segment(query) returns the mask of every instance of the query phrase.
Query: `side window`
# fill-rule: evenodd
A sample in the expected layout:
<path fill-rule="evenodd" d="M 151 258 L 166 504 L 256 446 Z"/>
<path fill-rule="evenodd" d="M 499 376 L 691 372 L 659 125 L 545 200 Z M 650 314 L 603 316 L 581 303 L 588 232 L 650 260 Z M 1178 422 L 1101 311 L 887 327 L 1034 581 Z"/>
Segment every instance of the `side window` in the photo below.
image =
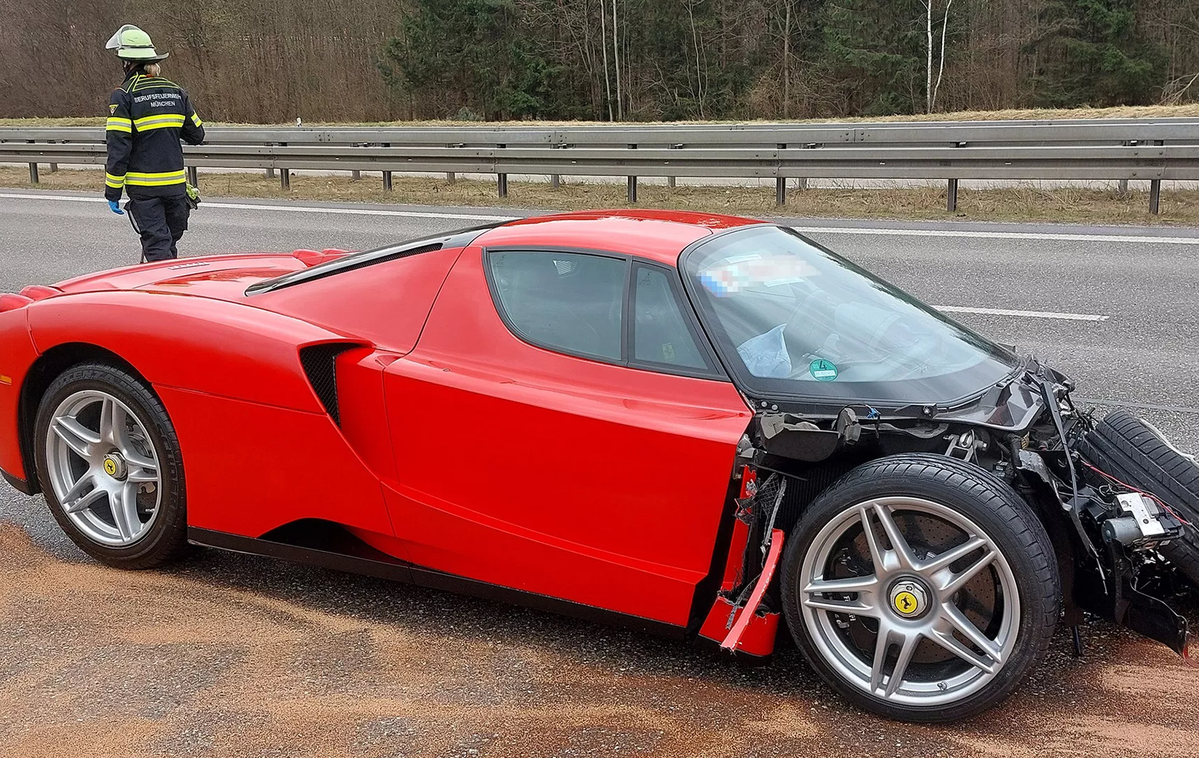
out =
<path fill-rule="evenodd" d="M 635 283 L 633 295 L 633 360 L 637 362 L 700 370 L 710 370 L 711 366 L 697 342 L 689 320 L 685 316 L 678 299 L 678 292 L 665 270 L 638 264 L 634 270 Z"/>
<path fill-rule="evenodd" d="M 528 341 L 551 349 L 623 363 L 623 317 L 627 264 L 625 260 L 594 255 L 548 252 L 492 252 L 487 257 L 491 277 L 501 312 L 516 333 Z"/>

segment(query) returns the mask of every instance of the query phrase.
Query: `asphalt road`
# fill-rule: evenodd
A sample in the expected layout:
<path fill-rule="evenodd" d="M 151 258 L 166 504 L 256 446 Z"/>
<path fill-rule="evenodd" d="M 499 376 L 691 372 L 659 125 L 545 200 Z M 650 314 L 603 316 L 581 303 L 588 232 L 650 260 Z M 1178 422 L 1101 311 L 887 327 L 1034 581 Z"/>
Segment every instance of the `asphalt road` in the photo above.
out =
<path fill-rule="evenodd" d="M 967 726 L 937 729 L 889 724 L 852 711 L 816 682 L 793 649 L 784 649 L 769 669 L 750 671 L 680 646 L 543 614 L 253 558 L 204 552 L 173 572 L 128 575 L 89 563 L 59 532 L 41 502 L 0 487 L 0 754 L 55 755 L 83 748 L 97 755 L 608 755 L 791 755 L 810 749 L 841 754 L 1197 754 L 1199 739 L 1191 727 L 1199 713 L 1199 676 L 1162 649 L 1098 622 L 1086 629 L 1089 653 L 1081 662 L 1067 656 L 1061 634 L 1043 668 L 1010 704 Z M 1131 405 L 1187 450 L 1199 451 L 1199 230 L 786 220 L 818 240 L 933 304 L 967 310 L 953 314 L 985 334 L 1046 360 L 1076 378 L 1080 395 L 1105 407 Z M 413 208 L 208 199 L 181 246 L 185 255 L 321 247 L 364 249 L 510 214 L 509 209 Z M 0 292 L 137 261 L 133 231 L 94 197 L 0 190 Z"/>

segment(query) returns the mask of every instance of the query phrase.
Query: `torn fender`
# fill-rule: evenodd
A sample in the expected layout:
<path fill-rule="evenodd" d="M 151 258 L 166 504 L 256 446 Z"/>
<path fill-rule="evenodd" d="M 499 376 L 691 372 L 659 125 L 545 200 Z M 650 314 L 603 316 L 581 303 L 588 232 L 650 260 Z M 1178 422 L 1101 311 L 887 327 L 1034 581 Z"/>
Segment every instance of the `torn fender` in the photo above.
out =
<path fill-rule="evenodd" d="M 781 557 L 785 534 L 779 528 L 771 531 L 770 547 L 761 572 L 745 605 L 740 608 L 724 596 L 718 597 L 700 630 L 700 636 L 712 641 L 719 641 L 721 649 L 735 653 L 758 657 L 768 656 L 773 652 L 779 621 L 779 614 L 771 611 L 762 605 L 763 598 L 772 581 Z"/>

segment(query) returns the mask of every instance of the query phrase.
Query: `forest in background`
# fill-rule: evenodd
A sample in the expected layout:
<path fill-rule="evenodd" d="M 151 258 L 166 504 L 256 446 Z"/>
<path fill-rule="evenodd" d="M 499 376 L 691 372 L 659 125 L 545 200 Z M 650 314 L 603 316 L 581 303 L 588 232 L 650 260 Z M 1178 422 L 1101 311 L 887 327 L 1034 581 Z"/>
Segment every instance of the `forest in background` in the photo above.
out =
<path fill-rule="evenodd" d="M 103 116 L 108 94 L 121 78 L 119 64 L 103 44 L 121 23 L 135 23 L 150 33 L 159 49 L 171 52 L 163 73 L 187 88 L 205 120 L 252 123 L 307 121 L 361 122 L 424 119 L 493 120 L 662 120 L 826 118 L 1014 108 L 1166 104 L 1199 102 L 1199 0 L 188 0 L 20 0 L 0 0 L 0 117 Z"/>

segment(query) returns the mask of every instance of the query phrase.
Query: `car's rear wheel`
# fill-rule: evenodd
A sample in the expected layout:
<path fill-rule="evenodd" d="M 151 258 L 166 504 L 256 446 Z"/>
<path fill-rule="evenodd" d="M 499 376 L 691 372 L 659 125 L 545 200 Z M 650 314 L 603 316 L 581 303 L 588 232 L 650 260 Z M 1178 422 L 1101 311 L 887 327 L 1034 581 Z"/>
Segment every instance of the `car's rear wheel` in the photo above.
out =
<path fill-rule="evenodd" d="M 160 400 L 143 382 L 122 369 L 102 364 L 86 364 L 68 369 L 51 384 L 40 402 L 35 424 L 35 441 L 39 481 L 53 516 L 71 539 L 84 551 L 109 565 L 134 569 L 153 568 L 178 557 L 186 547 L 186 515 L 182 461 L 176 433 Z"/>
<path fill-rule="evenodd" d="M 831 686 L 860 706 L 890 718 L 918 721 L 945 721 L 973 716 L 1004 698 L 1020 683 L 1047 643 L 1059 615 L 1060 583 L 1047 533 L 1027 505 L 1005 482 L 976 466 L 938 455 L 910 454 L 881 458 L 853 470 L 812 502 L 788 540 L 782 566 L 781 589 L 785 617 L 805 657 Z"/>

